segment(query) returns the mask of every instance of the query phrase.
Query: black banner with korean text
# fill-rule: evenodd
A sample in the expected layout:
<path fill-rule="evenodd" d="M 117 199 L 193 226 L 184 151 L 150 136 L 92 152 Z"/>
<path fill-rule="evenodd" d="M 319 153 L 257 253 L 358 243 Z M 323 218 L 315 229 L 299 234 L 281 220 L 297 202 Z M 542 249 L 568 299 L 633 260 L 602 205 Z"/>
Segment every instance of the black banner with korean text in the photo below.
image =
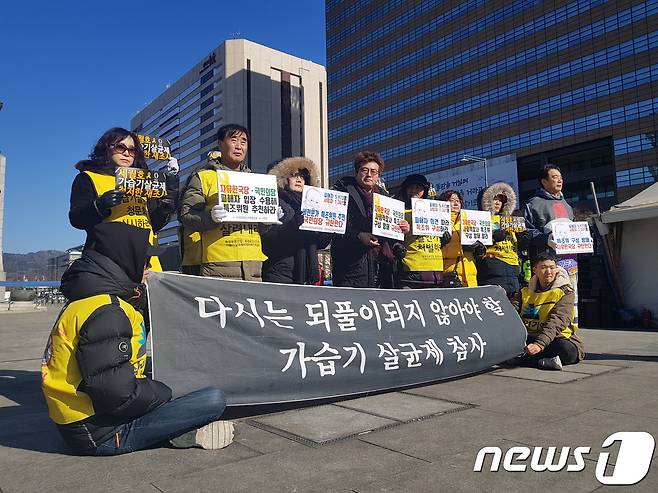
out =
<path fill-rule="evenodd" d="M 229 406 L 288 402 L 348 395 L 395 388 L 472 374 L 520 354 L 525 344 L 526 330 L 501 288 L 492 286 L 472 288 L 411 290 L 385 290 L 288 285 L 215 279 L 169 273 L 151 272 L 148 281 L 149 303 L 151 315 L 154 377 L 172 387 L 176 397 L 212 384 L 225 390 Z"/>

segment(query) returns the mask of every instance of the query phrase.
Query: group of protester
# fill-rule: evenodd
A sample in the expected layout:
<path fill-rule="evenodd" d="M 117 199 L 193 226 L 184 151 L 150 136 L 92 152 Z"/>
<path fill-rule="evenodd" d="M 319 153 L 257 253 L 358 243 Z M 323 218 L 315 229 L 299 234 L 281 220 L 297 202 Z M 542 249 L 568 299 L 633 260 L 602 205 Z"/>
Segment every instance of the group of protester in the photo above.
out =
<path fill-rule="evenodd" d="M 573 212 L 561 194 L 562 178 L 558 167 L 548 165 L 540 174 L 541 190 L 524 206 L 528 232 L 517 233 L 498 228 L 493 234 L 493 246 L 460 244 L 460 214 L 465 202 L 459 190 L 446 190 L 438 199 L 450 202 L 452 227 L 440 237 L 411 234 L 412 198 L 430 198 L 431 185 L 424 175 L 412 174 L 403 181 L 396 197 L 405 202 L 405 218 L 398 224 L 405 237 L 401 242 L 372 234 L 373 194 L 389 195 L 380 178 L 385 164 L 376 152 L 360 151 L 354 160 L 354 175 L 341 178 L 332 187 L 349 195 L 346 229 L 343 235 L 301 230 L 303 186 L 319 186 L 319 168 L 308 158 L 292 157 L 273 164 L 268 172 L 277 178 L 279 205 L 276 224 L 226 222 L 227 211 L 219 197 L 217 170 L 251 172 L 245 161 L 249 148 L 249 132 L 241 125 L 229 124 L 217 130 L 218 150 L 209 153 L 207 162 L 180 187 L 178 163 L 174 157 L 165 166 L 166 196 L 153 200 L 115 190 L 115 168 L 122 167 L 148 168 L 136 133 L 113 127 L 98 140 L 88 160 L 79 162 L 71 193 L 70 224 L 88 233 L 83 253 L 63 275 L 61 289 L 68 301 L 54 326 L 42 361 L 42 384 L 50 414 L 68 445 L 84 455 L 115 455 L 153 446 L 168 440 L 177 447 L 219 448 L 230 444 L 233 434 L 231 422 L 219 420 L 227 404 L 220 388 L 206 388 L 172 400 L 169 387 L 147 377 L 145 344 L 148 327 L 145 284 L 148 270 L 159 270 L 157 234 L 177 211 L 180 222 L 181 271 L 187 274 L 254 281 L 296 284 L 317 284 L 320 279 L 317 252 L 331 244 L 333 286 L 376 288 L 470 287 L 498 283 L 516 303 L 529 334 L 525 352 L 515 363 L 558 369 L 583 358 L 583 347 L 576 335 L 575 292 L 552 250 L 551 220 L 573 220 Z M 506 183 L 496 183 L 483 190 L 480 207 L 492 213 L 494 222 L 516 210 L 516 195 Z M 519 285 L 519 249 L 531 251 L 534 276 L 523 290 Z"/>

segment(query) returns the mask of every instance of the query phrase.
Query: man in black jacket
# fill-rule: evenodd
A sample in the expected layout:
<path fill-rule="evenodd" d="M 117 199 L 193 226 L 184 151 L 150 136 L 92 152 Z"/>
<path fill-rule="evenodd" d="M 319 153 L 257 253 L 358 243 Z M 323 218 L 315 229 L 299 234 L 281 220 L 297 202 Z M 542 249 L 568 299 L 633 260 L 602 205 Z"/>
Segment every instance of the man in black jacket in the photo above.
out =
<path fill-rule="evenodd" d="M 116 455 L 146 448 L 171 440 L 174 446 L 189 447 L 197 445 L 211 450 L 231 444 L 233 430 L 231 423 L 218 421 L 225 408 L 225 397 L 220 389 L 208 387 L 171 401 L 171 390 L 164 384 L 146 377 L 146 333 L 142 314 L 135 308 L 144 297 L 144 284 L 149 256 L 148 230 L 117 222 L 97 224 L 90 232 L 90 238 L 81 258 L 75 261 L 62 277 L 61 290 L 68 300 L 51 332 L 42 361 L 42 386 L 51 419 L 56 423 L 65 442 L 77 452 L 86 455 Z"/>

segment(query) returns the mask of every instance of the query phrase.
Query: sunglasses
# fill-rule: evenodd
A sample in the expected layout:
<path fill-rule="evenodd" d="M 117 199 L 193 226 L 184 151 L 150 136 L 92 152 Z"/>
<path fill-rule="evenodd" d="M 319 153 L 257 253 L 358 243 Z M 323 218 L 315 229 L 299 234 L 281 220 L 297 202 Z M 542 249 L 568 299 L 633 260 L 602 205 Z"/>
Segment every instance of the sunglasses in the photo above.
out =
<path fill-rule="evenodd" d="M 129 156 L 134 157 L 136 156 L 136 148 L 134 147 L 128 147 L 122 143 L 116 143 L 118 144 L 113 144 L 109 147 L 113 149 L 115 153 L 124 154 L 127 152 Z"/>

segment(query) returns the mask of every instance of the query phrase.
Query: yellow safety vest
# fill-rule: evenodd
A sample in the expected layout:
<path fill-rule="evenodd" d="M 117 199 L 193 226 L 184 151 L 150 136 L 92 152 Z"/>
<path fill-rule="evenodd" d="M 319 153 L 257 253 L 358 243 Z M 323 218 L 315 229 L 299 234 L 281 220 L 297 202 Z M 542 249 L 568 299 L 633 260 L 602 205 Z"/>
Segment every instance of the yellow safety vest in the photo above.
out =
<path fill-rule="evenodd" d="M 419 272 L 420 271 L 443 271 L 443 256 L 441 248 L 440 237 L 434 236 L 413 235 L 410 231 L 405 237 L 406 254 L 402 261 L 405 271 Z M 405 210 L 405 218 L 412 227 L 412 210 Z"/>
<path fill-rule="evenodd" d="M 81 327 L 98 308 L 112 303 L 111 295 L 101 294 L 75 301 L 67 305 L 52 329 L 41 364 L 42 386 L 51 419 L 57 424 L 67 424 L 80 421 L 96 414 L 90 396 L 77 389 L 82 379 L 76 356 Z M 132 326 L 132 335 L 131 339 L 132 353 L 131 361 L 136 378 L 145 378 L 144 371 L 146 363 L 146 349 L 144 345 L 146 338 L 143 316 L 129 304 L 123 300 L 116 298 Z"/>
<path fill-rule="evenodd" d="M 182 254 L 181 257 L 181 266 L 189 266 L 200 265 L 202 262 L 202 254 L 201 233 L 194 231 L 190 231 L 183 227 L 179 228 L 179 240 L 181 247 Z"/>
<path fill-rule="evenodd" d="M 451 213 L 453 226 L 451 241 L 443 249 L 443 271 L 456 271 L 464 287 L 477 287 L 477 272 L 472 252 L 463 252 L 461 242 L 461 225 L 459 216 Z"/>
<path fill-rule="evenodd" d="M 485 256 L 487 258 L 496 258 L 510 265 L 517 266 L 519 265 L 519 259 L 517 251 L 517 244 L 516 235 L 513 231 L 509 231 L 508 239 L 500 242 L 497 242 L 487 248 Z M 500 225 L 500 215 L 492 215 L 492 223 Z M 493 227 L 494 231 L 500 227 Z"/>
<path fill-rule="evenodd" d="M 541 331 L 541 326 L 548 318 L 549 314 L 555 305 L 565 294 L 562 288 L 557 288 L 544 292 L 539 292 L 531 291 L 528 287 L 524 287 L 521 291 L 522 304 L 521 313 L 521 317 L 527 329 L 528 333 L 536 333 Z M 570 324 L 560 332 L 559 337 L 565 338 L 569 338 L 576 333 L 578 327 L 575 321 L 575 309 L 572 311 Z M 567 290 L 572 290 L 568 286 Z"/>
<path fill-rule="evenodd" d="M 153 232 L 147 207 L 147 198 L 131 196 L 125 195 L 121 203 L 112 208 L 109 216 L 104 219 L 104 222 L 122 222 L 134 226 L 150 230 L 149 240 L 151 245 L 157 245 L 157 237 Z M 115 177 L 112 175 L 101 174 L 90 171 L 84 171 L 90 177 L 95 189 L 96 193 L 99 197 L 108 191 L 115 189 Z M 151 257 L 149 268 L 154 271 L 163 271 L 158 257 Z"/>
<path fill-rule="evenodd" d="M 261 239 L 257 223 L 221 223 L 210 230 L 201 232 L 202 258 L 202 263 L 246 261 L 263 261 L 268 258 L 262 253 Z M 216 170 L 201 170 L 199 174 L 206 206 L 204 210 L 208 211 L 219 203 L 218 188 L 218 178 Z"/>

